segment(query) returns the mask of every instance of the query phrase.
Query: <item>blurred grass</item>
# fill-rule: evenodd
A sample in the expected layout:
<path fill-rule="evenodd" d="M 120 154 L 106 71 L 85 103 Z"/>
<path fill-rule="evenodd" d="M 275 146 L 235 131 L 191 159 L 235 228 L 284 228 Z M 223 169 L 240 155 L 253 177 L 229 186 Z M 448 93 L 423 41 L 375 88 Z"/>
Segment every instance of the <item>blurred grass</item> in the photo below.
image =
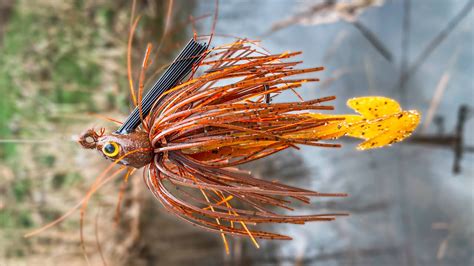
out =
<path fill-rule="evenodd" d="M 80 252 L 77 234 L 79 226 L 77 219 L 69 219 L 53 230 L 36 238 L 24 239 L 23 234 L 59 217 L 86 193 L 88 184 L 106 162 L 99 157 L 84 158 L 79 147 L 68 139 L 73 134 L 78 134 L 96 121 L 88 113 L 101 113 L 119 118 L 130 110 L 126 74 L 126 46 L 130 15 L 130 2 L 126 0 L 113 1 L 49 0 L 28 1 L 18 0 L 14 4 L 5 26 L 0 45 L 0 125 L 0 139 L 39 140 L 53 142 L 20 144 L 0 143 L 0 265 L 6 259 L 15 265 L 19 262 L 24 263 L 29 258 L 41 256 L 45 261 L 61 247 L 60 254 L 69 254 L 68 260 L 76 257 L 80 265 L 84 262 Z M 161 2 L 138 1 L 138 10 L 147 11 L 137 31 L 133 61 L 140 62 L 147 41 L 159 41 L 153 36 L 161 36 L 163 26 L 162 19 L 165 11 Z M 179 27 L 172 26 L 175 33 L 168 36 L 161 50 L 159 61 L 167 62 L 182 39 L 185 25 L 181 23 Z M 96 197 L 99 201 L 115 202 L 117 198 L 116 192 L 104 197 Z M 185 18 L 192 5 L 187 4 L 185 8 L 178 9 L 176 16 Z M 83 167 L 89 160 L 98 163 L 97 167 Z M 111 219 L 104 226 L 110 228 Z"/>
<path fill-rule="evenodd" d="M 69 1 L 63 2 L 42 0 L 33 2 L 29 1 L 19 1 L 15 2 L 5 29 L 0 48 L 0 135 L 0 139 L 50 139 L 65 131 L 65 128 L 81 122 L 70 118 L 72 115 L 103 111 L 98 107 L 96 93 L 100 93 L 104 80 L 101 64 L 108 61 L 118 64 L 123 62 L 123 54 L 117 53 L 105 59 L 101 55 L 108 47 L 113 48 L 122 45 L 122 40 L 115 40 L 110 37 L 115 30 L 111 20 L 113 15 L 123 15 L 128 10 L 115 10 L 113 3 L 98 2 L 93 4 L 85 1 Z M 72 167 L 68 170 L 58 170 L 58 158 L 72 156 L 65 146 L 56 151 L 48 145 L 35 144 L 21 145 L 10 143 L 0 144 L 0 166 L 7 174 L 0 177 L 1 194 L 0 199 L 0 241 L 9 245 L 0 244 L 0 257 L 20 257 L 30 253 L 31 245 L 34 241 L 23 239 L 24 230 L 38 225 L 38 221 L 46 221 L 54 219 L 63 212 L 49 208 L 35 207 L 38 203 L 38 188 L 46 189 L 46 193 L 64 200 L 73 187 L 83 180 L 80 172 Z M 117 98 L 126 99 L 125 90 L 122 97 L 116 97 L 109 91 L 106 96 L 109 101 Z M 59 192 L 48 191 L 48 186 Z M 121 105 L 126 106 L 127 102 L 123 100 Z M 118 70 L 117 76 L 124 73 Z M 110 32 L 109 37 L 103 32 Z M 128 22 L 124 19 L 122 25 Z M 43 195 L 40 200 L 44 201 Z"/>
<path fill-rule="evenodd" d="M 0 57 L 0 95 L 3 95 L 0 98 L 0 139 L 6 139 L 11 137 L 11 131 L 8 124 L 12 117 L 15 111 L 14 101 L 15 99 L 14 91 L 12 91 L 12 79 L 7 69 L 6 62 L 8 61 L 8 57 L 7 50 L 4 44 L 0 52 L 5 56 Z M 8 155 L 14 154 L 15 150 L 15 145 L 10 143 L 0 146 L 0 159 L 6 159 Z"/>
<path fill-rule="evenodd" d="M 39 1 L 33 4 L 19 0 L 12 10 L 12 14 L 6 29 L 1 47 L 0 70 L 0 91 L 1 95 L 0 126 L 0 138 L 19 138 L 32 135 L 33 130 L 26 126 L 20 126 L 34 124 L 39 126 L 51 119 L 50 107 L 55 104 L 66 105 L 87 105 L 80 111 L 97 111 L 91 99 L 91 92 L 100 85 L 100 68 L 96 61 L 88 52 L 95 47 L 100 40 L 99 33 L 99 28 L 92 26 L 87 17 L 72 9 L 66 11 L 71 17 L 61 17 L 52 13 L 44 13 L 46 6 Z M 15 144 L 7 144 L 0 147 L 0 158 L 7 160 L 15 156 Z M 65 108 L 61 111 L 75 110 L 77 108 Z M 103 12 L 98 15 L 107 16 Z M 79 27 L 74 25 L 84 25 Z"/>

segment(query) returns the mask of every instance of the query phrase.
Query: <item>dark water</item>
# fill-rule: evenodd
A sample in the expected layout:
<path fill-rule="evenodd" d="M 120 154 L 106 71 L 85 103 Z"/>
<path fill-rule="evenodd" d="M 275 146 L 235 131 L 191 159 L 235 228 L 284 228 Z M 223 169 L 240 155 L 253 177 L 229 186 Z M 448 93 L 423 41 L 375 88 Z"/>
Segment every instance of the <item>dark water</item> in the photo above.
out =
<path fill-rule="evenodd" d="M 462 163 L 462 172 L 456 175 L 452 174 L 453 152 L 448 148 L 416 145 L 408 143 L 373 151 L 360 152 L 355 150 L 355 143 L 347 142 L 342 149 L 334 150 L 305 147 L 296 155 L 301 157 L 304 165 L 275 170 L 275 175 L 284 170 L 287 176 L 303 167 L 307 170 L 306 179 L 298 175 L 286 180 L 291 183 L 308 186 L 317 191 L 350 193 L 350 198 L 323 203 L 317 199 L 312 206 L 304 208 L 304 212 L 323 212 L 328 209 L 349 210 L 353 215 L 331 223 L 277 228 L 290 234 L 295 240 L 276 244 L 264 243 L 264 248 L 252 255 L 255 261 L 262 263 L 280 262 L 294 264 L 297 256 L 306 264 L 332 265 L 466 265 L 474 263 L 472 252 L 474 248 L 474 182 L 474 154 L 465 153 Z M 344 105 L 347 98 L 368 95 L 383 95 L 399 100 L 404 109 L 417 109 L 425 115 L 442 75 L 449 75 L 449 81 L 436 113 L 444 118 L 446 133 L 451 133 L 455 127 L 458 108 L 464 103 L 473 109 L 474 89 L 473 82 L 474 64 L 473 33 L 474 17 L 471 11 L 413 74 L 402 90 L 399 85 L 402 56 L 402 39 L 408 37 L 407 62 L 409 67 L 431 41 L 465 5 L 467 1 L 411 1 L 410 28 L 408 34 L 403 31 L 403 1 L 386 1 L 385 6 L 368 9 L 359 20 L 375 34 L 393 55 L 393 62 L 386 61 L 351 23 L 343 22 L 320 25 L 294 25 L 265 36 L 273 24 L 310 5 L 312 1 L 221 1 L 216 32 L 254 39 L 263 39 L 263 46 L 274 52 L 290 51 L 303 51 L 304 66 L 324 66 L 328 69 L 319 75 L 323 82 L 342 69 L 347 73 L 327 87 L 312 84 L 301 91 L 304 98 L 337 95 L 336 112 L 350 112 Z M 196 16 L 214 11 L 214 1 L 202 1 L 195 12 Z M 473 143 L 474 118 L 465 124 L 465 138 L 468 145 Z M 210 30 L 210 22 L 205 22 L 200 29 L 203 34 Z M 436 128 L 432 122 L 425 133 L 436 133 Z M 262 163 L 274 160 L 285 160 L 285 153 Z M 229 42 L 229 39 L 216 38 L 215 44 Z M 422 124 L 416 134 L 421 134 Z"/>

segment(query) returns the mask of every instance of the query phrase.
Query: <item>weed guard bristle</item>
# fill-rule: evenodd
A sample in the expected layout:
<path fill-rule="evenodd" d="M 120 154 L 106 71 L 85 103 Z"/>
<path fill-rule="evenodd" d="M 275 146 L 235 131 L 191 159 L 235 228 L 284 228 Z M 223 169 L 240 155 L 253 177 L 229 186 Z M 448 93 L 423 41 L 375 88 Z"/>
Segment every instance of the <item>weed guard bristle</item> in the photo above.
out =
<path fill-rule="evenodd" d="M 191 71 L 194 65 L 202 59 L 205 55 L 204 51 L 206 50 L 207 44 L 199 43 L 191 39 L 165 72 L 155 83 L 142 100 L 141 105 L 142 116 L 140 116 L 140 108 L 137 106 L 122 125 L 116 132 L 119 134 L 127 134 L 133 132 L 140 124 L 142 119 L 148 115 L 154 103 L 161 94 L 170 89 L 187 76 Z"/>

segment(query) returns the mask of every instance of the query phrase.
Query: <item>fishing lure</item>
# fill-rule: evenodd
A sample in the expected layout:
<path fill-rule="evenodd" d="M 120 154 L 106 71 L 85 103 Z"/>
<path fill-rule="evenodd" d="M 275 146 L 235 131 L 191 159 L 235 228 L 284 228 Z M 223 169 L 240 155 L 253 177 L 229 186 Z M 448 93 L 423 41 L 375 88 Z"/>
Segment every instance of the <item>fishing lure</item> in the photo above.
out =
<path fill-rule="evenodd" d="M 348 100 L 347 105 L 359 114 L 338 115 L 322 113 L 334 108 L 328 104 L 335 96 L 291 102 L 280 102 L 278 95 L 286 91 L 294 91 L 306 83 L 319 81 L 314 78 L 300 78 L 299 75 L 322 71 L 323 67 L 307 68 L 296 68 L 302 61 L 290 61 L 301 52 L 287 52 L 269 55 L 249 40 L 238 40 L 229 44 L 209 49 L 204 45 L 191 40 L 183 51 L 142 100 L 142 76 L 139 87 L 137 107 L 117 131 L 105 134 L 105 129 L 88 129 L 78 140 L 84 148 L 98 150 L 105 158 L 123 166 L 119 171 L 107 176 L 110 167 L 96 180 L 88 194 L 80 203 L 85 207 L 88 199 L 96 190 L 124 168 L 128 169 L 126 178 L 136 169 L 143 168 L 143 179 L 148 188 L 167 210 L 185 221 L 202 228 L 221 234 L 227 253 L 229 250 L 226 235 L 248 236 L 258 248 L 257 239 L 271 239 L 290 240 L 289 236 L 256 229 L 255 225 L 266 223 L 302 224 L 314 221 L 331 221 L 347 213 L 335 213 L 304 215 L 290 215 L 278 213 L 277 208 L 293 211 L 291 200 L 309 203 L 311 197 L 345 197 L 345 193 L 322 193 L 257 178 L 247 171 L 240 170 L 238 166 L 290 148 L 299 149 L 300 145 L 335 148 L 341 145 L 329 142 L 344 136 L 364 139 L 358 148 L 362 150 L 383 147 L 403 140 L 413 132 L 420 120 L 420 114 L 416 111 L 404 111 L 396 101 L 383 97 L 361 97 Z M 148 48 L 142 67 L 142 74 L 147 70 L 149 52 Z M 66 215 L 39 230 L 42 230 L 62 220 Z"/>
<path fill-rule="evenodd" d="M 131 168 L 144 168 L 144 180 L 148 188 L 167 210 L 186 221 L 198 226 L 221 234 L 226 246 L 226 235 L 249 236 L 258 247 L 256 239 L 292 239 L 285 235 L 256 230 L 249 226 L 264 223 L 284 223 L 301 224 L 311 221 L 330 221 L 345 213 L 337 213 L 293 216 L 276 213 L 275 207 L 292 210 L 290 199 L 308 203 L 311 197 L 346 196 L 338 193 L 321 193 L 256 178 L 246 171 L 238 170 L 237 166 L 262 158 L 289 148 L 296 148 L 300 145 L 323 147 L 337 147 L 341 145 L 325 142 L 345 136 L 364 139 L 358 148 L 362 150 L 382 147 L 401 141 L 410 135 L 419 123 L 420 117 L 418 111 L 404 111 L 396 101 L 383 97 L 361 97 L 348 100 L 347 105 L 359 114 L 345 115 L 324 114 L 319 112 L 334 109 L 328 102 L 335 100 L 334 96 L 295 102 L 279 102 L 269 103 L 268 97 L 274 98 L 284 91 L 294 91 L 305 83 L 319 81 L 312 78 L 298 78 L 297 75 L 321 71 L 322 67 L 296 69 L 300 61 L 287 61 L 300 53 L 267 54 L 259 51 L 251 41 L 239 40 L 230 44 L 199 52 L 192 71 L 202 73 L 159 93 L 145 106 L 139 107 L 134 111 L 140 113 L 146 106 L 148 114 L 142 113 L 136 123 L 140 121 L 141 127 L 136 130 L 123 130 L 129 123 L 125 123 L 121 130 L 109 134 L 91 129 L 82 134 L 79 142 L 86 148 L 97 150 L 108 159 Z"/>

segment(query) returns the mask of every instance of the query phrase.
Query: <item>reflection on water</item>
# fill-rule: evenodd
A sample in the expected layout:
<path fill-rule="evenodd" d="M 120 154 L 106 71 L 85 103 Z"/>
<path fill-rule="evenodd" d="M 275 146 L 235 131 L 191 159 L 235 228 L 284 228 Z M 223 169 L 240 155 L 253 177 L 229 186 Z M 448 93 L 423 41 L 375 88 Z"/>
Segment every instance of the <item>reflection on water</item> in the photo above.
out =
<path fill-rule="evenodd" d="M 304 208 L 303 212 L 322 212 L 326 209 L 349 210 L 353 215 L 327 224 L 318 223 L 277 228 L 288 232 L 296 239 L 290 242 L 266 243 L 264 250 L 250 252 L 254 262 L 319 262 L 323 265 L 339 265 L 346 262 L 355 265 L 412 265 L 440 263 L 444 265 L 459 265 L 474 261 L 474 257 L 469 251 L 474 248 L 473 215 L 473 185 L 474 167 L 472 154 L 464 154 L 462 174 L 452 175 L 452 150 L 407 144 L 400 144 L 390 148 L 365 152 L 354 151 L 354 143 L 347 143 L 342 149 L 334 150 L 306 147 L 290 156 L 301 156 L 306 178 L 301 178 L 302 165 L 289 167 L 285 164 L 284 172 L 295 171 L 293 177 L 284 181 L 325 192 L 347 192 L 351 197 L 334 202 L 318 203 Z M 350 97 L 375 94 L 388 96 L 401 101 L 404 108 L 419 110 L 426 113 L 441 76 L 447 73 L 451 77 L 436 114 L 444 116 L 448 130 L 454 127 L 459 105 L 473 103 L 472 74 L 474 70 L 473 29 L 473 14 L 469 14 L 430 55 L 407 82 L 404 90 L 399 89 L 402 38 L 408 38 L 407 65 L 411 65 L 429 43 L 464 6 L 466 1 L 437 1 L 411 1 L 409 33 L 403 31 L 403 1 L 386 1 L 384 6 L 367 10 L 360 19 L 380 40 L 394 56 L 393 62 L 389 62 L 376 51 L 354 26 L 346 22 L 313 26 L 293 25 L 263 37 L 263 45 L 271 51 L 301 50 L 305 66 L 324 66 L 328 69 L 319 76 L 323 82 L 341 73 L 340 77 L 325 88 L 306 87 L 301 94 L 306 98 L 337 94 L 336 108 L 339 113 L 348 112 L 343 102 Z M 221 3 L 216 33 L 259 39 L 277 22 L 304 8 L 308 1 L 234 1 Z M 269 159 L 252 168 L 277 167 L 276 161 L 285 160 L 281 154 Z M 196 15 L 212 11 L 214 1 L 202 1 L 195 11 Z M 473 121 L 468 121 L 465 129 L 466 143 L 473 143 Z M 200 31 L 205 32 L 211 26 L 205 22 Z M 223 43 L 229 40 L 217 38 L 214 44 Z M 428 128 L 428 132 L 436 131 L 433 125 Z M 292 94 L 286 96 L 296 99 Z"/>

